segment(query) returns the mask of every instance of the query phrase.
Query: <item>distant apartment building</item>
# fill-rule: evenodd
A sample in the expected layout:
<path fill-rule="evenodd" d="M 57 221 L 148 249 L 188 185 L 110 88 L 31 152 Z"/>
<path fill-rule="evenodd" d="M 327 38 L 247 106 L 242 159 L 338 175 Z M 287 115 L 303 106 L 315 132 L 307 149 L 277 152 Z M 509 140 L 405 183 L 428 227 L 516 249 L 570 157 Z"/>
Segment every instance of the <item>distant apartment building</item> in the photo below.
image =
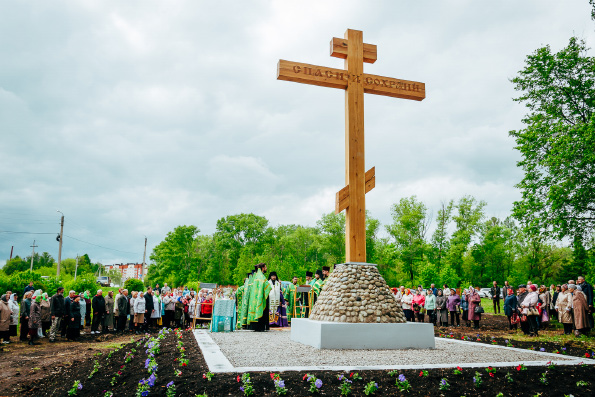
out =
<path fill-rule="evenodd" d="M 106 272 L 113 269 L 120 271 L 122 278 L 122 285 L 128 278 L 133 278 L 141 280 L 146 276 L 147 272 L 147 268 L 146 263 L 144 267 L 142 263 L 129 263 L 125 264 L 121 264 L 105 265 L 104 266 Z"/>

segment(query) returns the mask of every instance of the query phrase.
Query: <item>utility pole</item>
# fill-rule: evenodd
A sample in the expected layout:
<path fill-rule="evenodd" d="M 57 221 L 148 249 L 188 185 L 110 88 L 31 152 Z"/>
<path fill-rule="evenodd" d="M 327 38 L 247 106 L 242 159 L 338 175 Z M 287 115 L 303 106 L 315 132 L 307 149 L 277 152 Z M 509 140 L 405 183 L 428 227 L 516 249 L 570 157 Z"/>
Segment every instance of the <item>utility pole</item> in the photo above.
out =
<path fill-rule="evenodd" d="M 75 274 L 74 279 L 75 281 L 77 276 L 78 264 L 79 258 L 78 253 L 76 259 Z"/>
<path fill-rule="evenodd" d="M 10 260 L 12 260 L 14 246 L 11 246 Z"/>
<path fill-rule="evenodd" d="M 144 273 L 146 269 L 145 258 L 146 260 L 146 252 L 147 242 L 147 238 L 145 235 L 145 243 L 143 256 L 143 260 L 141 274 L 141 278 L 144 278 Z"/>
<path fill-rule="evenodd" d="M 57 212 L 59 212 L 62 214 L 61 219 L 61 228 L 59 238 L 59 250 L 57 268 L 57 278 L 61 277 L 60 276 L 61 260 L 61 256 L 63 240 L 63 234 L 64 218 L 64 214 L 61 212 L 57 210 Z"/>
<path fill-rule="evenodd" d="M 32 272 L 33 266 L 34 257 L 34 253 L 35 247 L 39 247 L 35 245 L 35 239 L 32 246 L 32 253 L 30 267 L 30 272 Z"/>

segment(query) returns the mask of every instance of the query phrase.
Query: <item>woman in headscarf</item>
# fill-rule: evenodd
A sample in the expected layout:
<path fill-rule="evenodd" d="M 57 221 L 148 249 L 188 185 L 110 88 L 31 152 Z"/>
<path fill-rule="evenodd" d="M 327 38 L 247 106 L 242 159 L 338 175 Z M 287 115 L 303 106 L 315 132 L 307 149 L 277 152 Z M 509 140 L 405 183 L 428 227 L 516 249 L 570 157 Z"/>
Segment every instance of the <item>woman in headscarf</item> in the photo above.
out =
<path fill-rule="evenodd" d="M 115 331 L 114 322 L 114 311 L 115 301 L 113 295 L 113 291 L 109 291 L 105 299 L 106 313 L 104 319 L 106 328 L 108 332 Z"/>
<path fill-rule="evenodd" d="M 537 291 L 537 287 L 532 283 L 529 287 L 530 291 L 521 303 L 522 313 L 527 316 L 527 321 L 529 325 L 529 336 L 538 336 L 538 330 L 537 317 L 539 314 L 536 306 L 539 299 Z"/>
<path fill-rule="evenodd" d="M 409 288 L 407 288 L 402 298 L 401 303 L 403 311 L 405 315 L 407 321 L 414 321 L 412 307 L 412 303 L 413 297 Z"/>
<path fill-rule="evenodd" d="M 36 340 L 39 339 L 38 330 L 41 326 L 41 308 L 40 303 L 42 299 L 41 294 L 37 296 L 33 296 L 31 304 L 30 313 L 28 323 L 30 341 L 29 339 L 29 345 L 38 345 L 41 343 L 35 343 Z"/>
<path fill-rule="evenodd" d="M 70 303 L 69 308 L 69 318 L 67 334 L 67 338 L 70 340 L 75 341 L 79 338 L 80 334 L 81 324 L 82 317 L 80 307 L 80 303 L 82 299 L 80 295 L 75 295 L 74 300 Z"/>
<path fill-rule="evenodd" d="M 551 296 L 545 285 L 541 285 L 539 289 L 539 300 L 541 301 L 540 310 L 540 318 L 539 316 L 540 324 L 540 328 L 545 329 L 549 322 L 549 308 L 551 301 Z"/>
<path fill-rule="evenodd" d="M 518 302 L 517 298 L 514 294 L 512 289 L 504 289 L 504 291 L 508 293 L 504 301 L 504 312 L 508 319 L 509 323 L 509 330 L 518 329 L 518 323 L 512 324 L 512 318 L 514 314 L 517 314 L 517 310 Z"/>
<path fill-rule="evenodd" d="M 444 295 L 443 290 L 439 289 L 438 294 L 436 298 L 436 307 L 437 325 L 446 327 L 448 324 L 448 312 L 446 304 L 447 304 L 447 299 Z"/>
<path fill-rule="evenodd" d="M 17 302 L 18 297 L 16 293 L 13 293 L 10 298 L 8 304 L 9 308 L 10 308 L 12 313 L 11 318 L 11 322 L 9 328 L 10 336 L 17 336 L 18 334 L 17 332 L 19 320 L 19 306 Z"/>
<path fill-rule="evenodd" d="M 559 292 L 556 300 L 555 309 L 557 312 L 559 321 L 563 324 L 564 330 L 564 334 L 568 335 L 572 334 L 573 327 L 572 308 L 572 294 L 568 290 L 568 285 L 564 283 L 561 287 L 561 291 Z"/>
<path fill-rule="evenodd" d="M 468 317 L 468 308 L 469 306 L 467 298 L 467 290 L 463 289 L 461 300 L 462 320 L 466 322 L 465 323 L 467 327 L 470 327 L 471 325 L 470 321 Z"/>
<path fill-rule="evenodd" d="M 577 337 L 588 333 L 590 328 L 587 316 L 588 316 L 588 306 L 585 295 L 582 291 L 581 286 L 576 286 L 576 290 L 573 294 L 573 310 L 574 316 L 575 334 Z"/>
<path fill-rule="evenodd" d="M 468 317 L 469 321 L 473 321 L 474 329 L 479 329 L 479 323 L 481 319 L 481 313 L 476 313 L 476 308 L 481 305 L 481 298 L 478 293 L 476 289 L 472 287 L 469 287 L 467 296 L 468 308 Z"/>
<path fill-rule="evenodd" d="M 160 297 L 158 292 L 154 290 L 152 297 L 154 310 L 152 312 L 150 316 L 151 321 L 155 327 L 156 328 L 157 328 L 161 325 L 159 320 L 161 319 L 161 307 L 162 309 Z"/>
<path fill-rule="evenodd" d="M 460 325 L 460 320 L 459 313 L 461 301 L 460 297 L 457 293 L 455 288 L 451 288 L 451 292 L 447 299 L 447 308 L 450 314 L 450 320 L 451 326 L 455 326 L 455 318 L 456 320 L 456 326 L 459 327 Z"/>
<path fill-rule="evenodd" d="M 414 315 L 418 322 L 424 322 L 424 315 L 425 297 L 422 292 L 421 289 L 421 285 L 418 289 L 417 294 L 413 296 L 412 301 L 413 305 L 413 309 Z"/>
<path fill-rule="evenodd" d="M 3 339 L 3 344 L 7 344 L 10 343 L 10 327 L 12 312 L 8 304 L 8 300 L 6 294 L 5 294 L 0 297 L 0 340 Z"/>
<path fill-rule="evenodd" d="M 85 292 L 81 293 L 80 294 L 81 299 L 79 301 L 81 317 L 81 321 L 80 334 L 84 334 L 84 329 L 87 311 L 87 304 L 85 299 L 84 296 Z M 89 307 L 89 313 L 90 311 L 90 307 Z"/>
<path fill-rule="evenodd" d="M 51 322 L 50 303 L 48 299 L 48 294 L 44 292 L 41 295 L 42 299 L 40 303 L 41 311 L 41 337 L 45 337 L 51 326 Z"/>
<path fill-rule="evenodd" d="M 427 295 L 425 298 L 425 305 L 424 305 L 428 315 L 428 322 L 432 323 L 436 326 L 436 318 L 435 314 L 436 304 L 436 297 L 433 293 L 433 292 L 432 288 L 428 288 L 427 291 Z"/>
<path fill-rule="evenodd" d="M 145 305 L 144 293 L 141 290 L 134 302 L 134 319 L 135 333 L 140 335 L 141 331 L 140 330 L 144 322 L 144 318 L 146 310 Z"/>
<path fill-rule="evenodd" d="M 29 326 L 28 328 L 31 305 L 31 297 L 33 293 L 31 290 L 25 293 L 20 306 L 20 341 L 26 341 L 28 340 L 27 336 L 29 332 Z"/>
<path fill-rule="evenodd" d="M 174 319 L 177 328 L 181 328 L 184 315 L 184 304 L 182 301 L 183 297 L 182 295 L 182 291 L 178 291 L 177 296 L 175 302 L 175 306 Z"/>

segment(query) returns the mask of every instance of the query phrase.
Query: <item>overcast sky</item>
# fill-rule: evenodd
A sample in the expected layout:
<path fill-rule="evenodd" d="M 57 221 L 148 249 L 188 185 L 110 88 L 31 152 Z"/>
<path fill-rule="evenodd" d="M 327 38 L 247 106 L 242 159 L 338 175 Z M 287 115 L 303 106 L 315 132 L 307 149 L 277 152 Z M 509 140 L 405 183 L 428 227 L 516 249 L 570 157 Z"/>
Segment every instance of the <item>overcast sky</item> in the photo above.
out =
<path fill-rule="evenodd" d="M 368 210 L 385 225 L 390 222 L 390 207 L 401 198 L 416 194 L 435 214 L 441 201 L 468 195 L 487 201 L 486 214 L 505 218 L 520 193 L 513 187 L 523 176 L 516 166 L 519 157 L 507 132 L 520 127 L 525 108 L 510 99 L 516 95 L 510 80 L 523 66 L 526 55 L 547 43 L 558 52 L 574 33 L 593 47 L 595 28 L 587 0 L 459 1 L 325 1 L 119 1 L 21 2 L 0 0 L 0 266 L 10 255 L 11 245 L 17 255 L 29 256 L 34 238 L 40 250 L 58 256 L 59 209 L 65 216 L 63 258 L 85 253 L 104 264 L 142 261 L 144 235 L 148 237 L 148 253 L 178 224 L 194 224 L 205 234 L 213 233 L 218 218 L 244 212 L 266 216 L 271 225 L 288 224 L 314 225 L 321 215 L 334 210 L 334 193 L 344 186 L 344 91 L 275 80 L 278 59 L 343 68 L 343 60 L 328 56 L 331 37 L 342 37 L 347 27 L 364 31 L 364 42 L 378 45 L 378 61 L 364 66 L 364 72 L 426 83 L 426 99 L 421 102 L 371 95 L 365 95 L 366 169 L 376 165 L 376 188 L 365 196 Z"/>

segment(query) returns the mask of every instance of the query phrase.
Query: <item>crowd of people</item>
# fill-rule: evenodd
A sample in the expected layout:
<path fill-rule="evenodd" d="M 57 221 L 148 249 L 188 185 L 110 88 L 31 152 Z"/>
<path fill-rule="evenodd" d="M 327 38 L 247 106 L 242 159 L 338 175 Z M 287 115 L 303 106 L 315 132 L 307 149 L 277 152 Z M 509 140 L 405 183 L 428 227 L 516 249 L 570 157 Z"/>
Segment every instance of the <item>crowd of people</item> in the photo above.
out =
<path fill-rule="evenodd" d="M 89 334 L 116 333 L 144 333 L 162 327 L 187 327 L 196 322 L 208 321 L 212 317 L 214 302 L 213 291 L 204 289 L 197 292 L 186 287 L 171 288 L 166 284 L 141 291 L 118 290 L 116 296 L 111 290 L 104 295 L 101 289 L 91 298 L 89 291 L 69 291 L 66 297 L 61 286 L 51 298 L 46 292 L 35 290 L 31 282 L 24 290 L 23 298 L 19 305 L 18 294 L 8 291 L 0 297 L 0 339 L 4 345 L 16 336 L 32 345 L 37 345 L 40 338 L 48 337 L 50 342 L 56 342 L 58 337 L 76 341 L 88 326 Z M 564 334 L 574 333 L 578 336 L 586 334 L 593 328 L 593 288 L 582 276 L 563 285 L 539 286 L 528 281 L 515 289 L 507 282 L 501 287 L 494 281 L 490 292 L 494 313 L 501 313 L 501 299 L 504 313 L 507 317 L 510 331 L 520 329 L 527 335 L 537 336 L 540 329 L 546 328 L 553 317 L 564 326 Z M 297 292 L 298 277 L 293 277 L 291 282 L 282 283 L 274 271 L 267 275 L 267 264 L 261 263 L 246 275 L 244 284 L 236 290 L 237 328 L 265 331 L 271 326 L 288 327 L 293 316 L 307 317 L 323 288 L 330 273 L 329 266 L 315 272 L 306 272 L 306 285 L 310 286 L 310 292 Z M 471 287 L 460 289 L 450 288 L 446 285 L 439 289 L 433 284 L 425 290 L 421 285 L 413 289 L 402 287 L 392 289 L 394 297 L 401 306 L 408 322 L 429 322 L 441 327 L 464 325 L 478 329 L 484 310 L 478 288 Z"/>
<path fill-rule="evenodd" d="M 519 326 L 524 334 L 537 337 L 540 329 L 545 329 L 553 317 L 563 325 L 564 334 L 586 335 L 594 327 L 593 318 L 593 287 L 585 281 L 585 277 L 581 276 L 574 280 L 569 280 L 567 284 L 546 286 L 538 286 L 529 281 L 525 284 L 518 285 L 516 290 L 506 281 L 501 288 L 495 280 L 490 290 L 490 296 L 493 303 L 493 312 L 497 314 L 501 313 L 500 301 L 503 300 L 503 310 L 508 319 L 509 330 L 517 330 Z M 413 289 L 402 287 L 392 289 L 394 297 L 401 305 L 407 321 L 430 322 L 435 325 L 444 327 L 448 326 L 459 327 L 462 321 L 469 328 L 472 323 L 474 328 L 478 329 L 484 309 L 481 305 L 481 299 L 478 288 L 469 287 L 461 290 L 461 296 L 455 288 L 450 288 L 445 284 L 441 290 L 433 284 L 425 290 L 421 285 Z"/>
<path fill-rule="evenodd" d="M 148 287 L 145 291 L 129 291 L 121 288 L 114 297 L 113 290 L 104 295 L 101 289 L 91 298 L 89 290 L 79 293 L 71 290 L 66 297 L 64 287 L 59 287 L 54 295 L 50 297 L 42 290 L 34 290 L 32 281 L 24 290 L 23 298 L 19 305 L 18 294 L 8 291 L 0 297 L 0 339 L 3 344 L 11 343 L 11 337 L 18 337 L 22 341 L 27 342 L 31 345 L 39 345 L 39 339 L 47 337 L 51 343 L 57 342 L 58 337 L 74 341 L 87 331 L 92 335 L 106 333 L 144 333 L 162 327 L 188 327 L 197 317 L 202 321 L 211 317 L 213 306 L 213 296 L 210 290 L 201 290 L 197 293 L 192 289 L 181 287 L 172 289 L 165 284 L 161 289 L 157 284 L 155 288 Z"/>

